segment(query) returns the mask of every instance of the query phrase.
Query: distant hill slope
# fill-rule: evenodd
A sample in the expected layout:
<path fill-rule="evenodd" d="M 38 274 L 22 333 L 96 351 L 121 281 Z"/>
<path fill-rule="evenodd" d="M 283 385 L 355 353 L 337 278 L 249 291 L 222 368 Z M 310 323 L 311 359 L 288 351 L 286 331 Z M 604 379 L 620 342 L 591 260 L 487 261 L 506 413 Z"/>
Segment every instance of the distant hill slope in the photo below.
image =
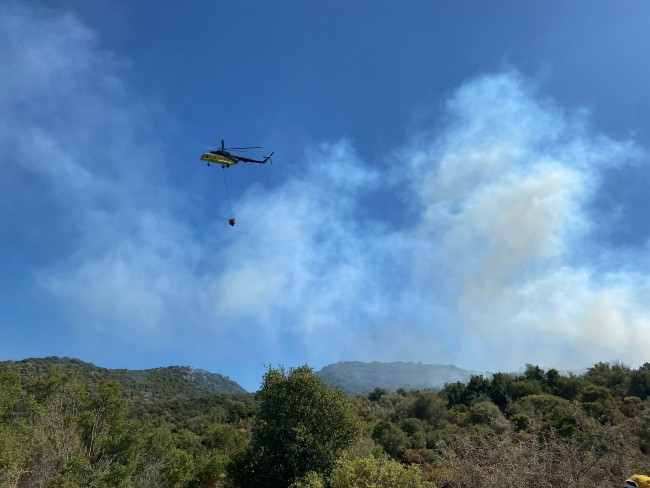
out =
<path fill-rule="evenodd" d="M 137 398 L 143 401 L 160 400 L 170 400 L 205 395 L 228 394 L 247 394 L 246 390 L 237 383 L 222 375 L 184 366 L 173 366 L 142 370 L 112 369 L 103 368 L 74 358 L 48 357 L 44 358 L 34 358 L 17 361 L 8 361 L 0 362 L 0 370 L 10 366 L 24 377 L 46 373 L 56 366 L 60 367 L 64 372 L 73 370 L 77 372 L 82 380 L 88 384 L 91 389 L 99 384 L 101 380 L 113 380 L 118 382 L 127 396 Z"/>
<path fill-rule="evenodd" d="M 405 391 L 424 389 L 441 389 L 445 383 L 468 382 L 472 374 L 478 373 L 462 369 L 452 365 L 431 365 L 409 362 L 374 362 L 368 363 L 352 361 L 346 361 L 329 365 L 316 372 L 329 386 L 341 388 L 344 392 L 350 395 L 355 395 L 359 393 L 366 395 L 378 387 L 393 392 L 402 387 Z"/>

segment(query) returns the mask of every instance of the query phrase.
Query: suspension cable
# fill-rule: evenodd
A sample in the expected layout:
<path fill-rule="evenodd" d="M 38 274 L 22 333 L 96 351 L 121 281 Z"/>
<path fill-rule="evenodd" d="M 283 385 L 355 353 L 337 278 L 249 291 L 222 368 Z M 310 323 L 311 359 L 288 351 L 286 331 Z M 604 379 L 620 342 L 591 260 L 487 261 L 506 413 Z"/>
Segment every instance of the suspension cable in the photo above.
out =
<path fill-rule="evenodd" d="M 231 217 L 232 217 L 232 208 L 229 196 L 229 191 L 227 182 L 226 173 L 225 174 L 226 168 L 222 166 L 222 170 L 224 178 L 224 182 L 227 198 L 229 209 Z"/>

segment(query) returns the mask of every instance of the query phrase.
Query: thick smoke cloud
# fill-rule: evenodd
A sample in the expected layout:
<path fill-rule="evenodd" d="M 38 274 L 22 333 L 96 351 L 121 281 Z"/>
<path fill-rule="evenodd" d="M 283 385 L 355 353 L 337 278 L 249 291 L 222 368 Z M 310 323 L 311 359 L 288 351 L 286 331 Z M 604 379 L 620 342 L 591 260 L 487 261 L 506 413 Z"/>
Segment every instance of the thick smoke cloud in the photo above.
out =
<path fill-rule="evenodd" d="M 648 345 L 649 333 L 648 281 L 642 269 L 635 272 L 601 269 L 598 248 L 591 242 L 592 230 L 588 205 L 598 189 L 603 170 L 628 163 L 639 156 L 639 150 L 629 143 L 614 141 L 592 130 L 585 113 L 567 113 L 551 101 L 536 97 L 530 86 L 515 73 L 479 77 L 462 86 L 448 103 L 448 128 L 433 139 L 420 140 L 412 158 L 413 169 L 424 177 L 414 185 L 422 202 L 422 217 L 416 233 L 429 244 L 416 257 L 416 265 L 427 270 L 419 276 L 422 289 L 445 291 L 447 307 L 456 311 L 464 334 L 458 346 L 465 357 L 472 357 L 473 366 L 515 368 L 529 361 L 561 367 L 584 366 L 596 361 L 624 358 L 640 344 Z"/>

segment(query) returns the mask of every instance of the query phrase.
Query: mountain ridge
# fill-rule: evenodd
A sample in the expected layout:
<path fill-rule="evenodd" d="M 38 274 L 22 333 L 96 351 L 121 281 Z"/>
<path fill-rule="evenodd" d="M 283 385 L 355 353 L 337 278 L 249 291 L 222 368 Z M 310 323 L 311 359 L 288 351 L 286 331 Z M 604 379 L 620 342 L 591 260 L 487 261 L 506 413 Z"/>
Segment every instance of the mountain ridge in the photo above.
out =
<path fill-rule="evenodd" d="M 251 394 L 235 381 L 226 376 L 190 366 L 175 365 L 143 369 L 105 368 L 77 358 L 50 356 L 46 357 L 0 361 L 0 370 L 11 366 L 26 377 L 47 373 L 57 366 L 65 372 L 75 371 L 91 390 L 97 389 L 101 380 L 114 380 L 120 384 L 126 396 L 141 402 L 166 401 L 198 396 L 228 394 Z M 376 388 L 382 388 L 394 393 L 398 389 L 411 390 L 432 389 L 437 390 L 443 388 L 446 383 L 462 382 L 467 383 L 474 374 L 492 375 L 487 373 L 463 369 L 451 364 L 428 364 L 402 361 L 384 362 L 341 361 L 327 365 L 315 372 L 328 386 L 342 389 L 347 395 L 368 394 Z"/>
<path fill-rule="evenodd" d="M 172 366 L 142 369 L 131 369 L 121 368 L 117 369 L 105 368 L 76 358 L 52 356 L 42 358 L 29 358 L 21 360 L 9 360 L 0 362 L 0 370 L 10 366 L 25 376 L 46 374 L 54 368 L 59 367 L 65 372 L 74 371 L 88 384 L 91 389 L 96 388 L 100 380 L 114 380 L 120 384 L 127 395 L 158 400 L 169 400 L 180 397 L 205 395 L 228 394 L 244 394 L 249 393 L 236 382 L 225 376 L 189 366 Z"/>
<path fill-rule="evenodd" d="M 469 381 L 472 375 L 483 374 L 491 375 L 491 373 L 466 370 L 450 364 L 428 364 L 398 361 L 394 362 L 379 362 L 342 361 L 325 366 L 315 373 L 330 386 L 339 388 L 349 395 L 361 394 L 366 395 L 376 388 L 383 388 L 390 392 L 394 392 L 399 389 L 409 390 L 432 389 L 442 389 L 446 383 L 454 383 L 458 381 L 465 383 Z"/>

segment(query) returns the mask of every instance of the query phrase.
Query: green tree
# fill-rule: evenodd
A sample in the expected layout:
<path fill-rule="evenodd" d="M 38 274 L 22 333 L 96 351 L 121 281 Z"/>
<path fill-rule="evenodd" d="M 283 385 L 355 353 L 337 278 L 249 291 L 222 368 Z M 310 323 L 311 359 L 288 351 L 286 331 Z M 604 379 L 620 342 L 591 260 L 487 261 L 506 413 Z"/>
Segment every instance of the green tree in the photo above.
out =
<path fill-rule="evenodd" d="M 29 471 L 29 465 L 33 455 L 33 450 L 30 444 L 31 439 L 33 435 L 33 430 L 27 425 L 21 422 L 17 424 L 6 424 L 0 423 L 0 486 L 9 488 L 21 486 L 21 482 Z"/>
<path fill-rule="evenodd" d="M 189 479 L 187 472 L 194 468 L 181 453 L 177 446 L 177 440 L 169 425 L 162 426 L 154 428 L 146 424 L 141 430 L 134 448 L 137 453 L 135 458 L 136 468 L 133 478 L 137 487 L 165 487 L 184 486 L 179 481 Z"/>
<path fill-rule="evenodd" d="M 419 469 L 417 465 L 405 466 L 398 462 L 388 459 L 377 459 L 373 457 L 367 457 L 352 460 L 344 459 L 339 460 L 332 474 L 330 485 L 333 488 L 423 488 L 427 486 L 433 486 L 422 482 Z"/>
<path fill-rule="evenodd" d="M 650 395 L 650 363 L 645 363 L 641 368 L 631 373 L 629 388 L 629 396 L 636 396 L 644 400 Z"/>
<path fill-rule="evenodd" d="M 541 394 L 542 390 L 541 384 L 537 381 L 525 379 L 520 379 L 511 383 L 509 389 L 509 395 L 512 400 L 516 401 L 528 395 Z"/>
<path fill-rule="evenodd" d="M 7 370 L 0 371 L 0 422 L 5 422 L 18 405 L 20 398 L 23 393 L 21 385 L 21 379 L 19 374 L 12 370 L 7 369 Z"/>
<path fill-rule="evenodd" d="M 612 397 L 610 390 L 604 386 L 588 385 L 583 391 L 581 397 L 581 403 L 583 408 L 588 415 L 596 419 L 602 424 L 615 424 L 621 415 Z"/>
<path fill-rule="evenodd" d="M 46 374 L 30 378 L 28 387 L 29 391 L 27 413 L 29 421 L 33 428 L 29 446 L 33 453 L 30 468 L 32 472 L 31 481 L 36 487 L 56 475 L 61 466 L 65 466 L 78 456 L 83 454 L 83 444 L 78 425 L 79 419 L 87 405 L 87 391 L 75 371 L 63 372 L 61 368 L 55 367 Z"/>
<path fill-rule="evenodd" d="M 465 397 L 462 403 L 469 406 L 477 401 L 481 401 L 483 395 L 489 395 L 491 387 L 491 380 L 480 375 L 472 375 L 467 385 L 467 389 L 465 392 Z"/>
<path fill-rule="evenodd" d="M 421 449 L 426 447 L 426 436 L 427 426 L 426 422 L 416 418 L 409 418 L 402 421 L 401 427 L 402 431 L 406 433 L 409 439 L 410 447 L 414 449 Z"/>
<path fill-rule="evenodd" d="M 551 393 L 570 401 L 577 399 L 586 386 L 590 383 L 582 377 L 571 374 L 570 373 L 567 377 L 561 376 L 556 379 L 553 387 L 554 391 Z"/>
<path fill-rule="evenodd" d="M 293 483 L 290 488 L 324 488 L 325 486 L 322 476 L 317 473 L 312 471 L 303 478 Z"/>
<path fill-rule="evenodd" d="M 552 368 L 546 372 L 545 376 L 548 393 L 555 395 L 558 395 L 559 391 L 559 383 L 561 377 L 559 373 L 556 369 Z"/>
<path fill-rule="evenodd" d="M 611 391 L 613 395 L 621 397 L 626 396 L 629 385 L 631 373 L 630 369 L 627 365 L 617 362 L 612 363 L 600 362 L 587 370 L 585 374 L 585 378 L 596 385 L 606 387 Z"/>
<path fill-rule="evenodd" d="M 645 400 L 645 408 L 641 412 L 639 416 L 639 422 L 637 428 L 637 434 L 639 438 L 641 451 L 645 454 L 650 454 L 650 399 Z"/>
<path fill-rule="evenodd" d="M 577 420 L 578 416 L 576 407 L 570 402 L 560 397 L 548 394 L 538 394 L 527 396 L 523 398 L 512 407 L 514 415 L 511 419 L 517 430 L 525 429 L 529 426 L 546 429 L 555 428 L 561 436 L 568 437 L 576 433 Z"/>
<path fill-rule="evenodd" d="M 380 445 L 381 445 L 386 453 L 397 460 L 401 460 L 404 453 L 409 446 L 409 442 L 407 434 L 393 423 L 388 421 L 380 421 L 375 427 L 372 434 L 373 439 Z"/>
<path fill-rule="evenodd" d="M 373 391 L 368 394 L 368 399 L 371 401 L 375 402 L 379 400 L 382 396 L 387 395 L 388 395 L 388 391 L 384 388 L 376 387 Z"/>
<path fill-rule="evenodd" d="M 92 413 L 86 417 L 86 431 L 85 435 L 87 454 L 92 462 L 97 462 L 107 457 L 107 450 L 119 450 L 121 442 L 128 434 L 127 412 L 128 404 L 121 396 L 121 386 L 115 381 L 106 382 L 102 381 L 99 386 L 99 395 L 91 402 Z"/>
<path fill-rule="evenodd" d="M 485 401 L 477 403 L 470 408 L 469 416 L 470 420 L 473 424 L 483 424 L 488 426 L 498 434 L 501 434 L 509 430 L 510 425 L 497 405 L 496 405 L 490 401 Z"/>
<path fill-rule="evenodd" d="M 229 457 L 244 450 L 246 446 L 247 440 L 242 434 L 240 434 L 234 426 L 229 424 L 213 424 L 208 427 L 204 436 L 204 443 L 209 449 L 216 450 Z"/>
<path fill-rule="evenodd" d="M 253 430 L 251 444 L 244 454 L 237 457 L 232 466 L 231 475 L 239 487 L 267 487 L 290 486 L 293 482 L 303 478 L 311 471 L 327 478 L 339 456 L 360 433 L 359 421 L 342 393 L 328 387 L 307 365 L 286 372 L 284 368 L 276 369 L 270 368 L 264 376 L 262 386 L 256 395 L 259 403 L 256 426 Z"/>
<path fill-rule="evenodd" d="M 412 417 L 414 417 L 425 421 L 436 427 L 441 427 L 446 417 L 446 402 L 434 392 L 430 390 L 426 390 L 415 393 L 415 400 L 412 407 Z"/>
<path fill-rule="evenodd" d="M 492 378 L 492 382 L 490 392 L 490 398 L 499 408 L 503 409 L 508 403 L 510 397 L 509 394 L 510 385 L 516 379 L 512 374 L 504 373 L 495 373 Z"/>
<path fill-rule="evenodd" d="M 526 369 L 523 375 L 523 377 L 529 380 L 538 382 L 541 385 L 545 384 L 546 377 L 544 371 L 536 365 L 526 364 Z"/>
<path fill-rule="evenodd" d="M 463 404 L 466 397 L 467 385 L 462 382 L 458 381 L 454 383 L 446 383 L 441 393 L 442 396 L 447 399 L 447 408 L 451 408 L 457 405 Z"/>

